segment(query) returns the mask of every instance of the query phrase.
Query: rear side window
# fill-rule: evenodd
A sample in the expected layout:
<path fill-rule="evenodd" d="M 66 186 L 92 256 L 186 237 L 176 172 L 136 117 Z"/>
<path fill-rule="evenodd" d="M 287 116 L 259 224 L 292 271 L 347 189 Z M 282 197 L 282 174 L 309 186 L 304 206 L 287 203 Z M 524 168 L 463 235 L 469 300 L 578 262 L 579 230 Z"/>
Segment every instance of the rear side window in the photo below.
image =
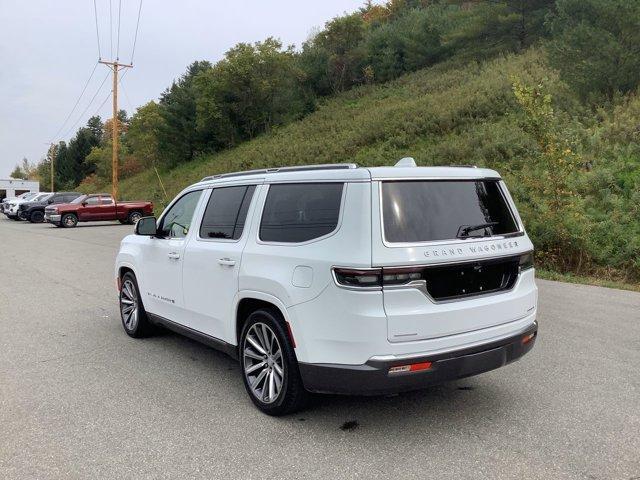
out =
<path fill-rule="evenodd" d="M 200 237 L 207 239 L 231 239 L 236 240 L 241 237 L 244 227 L 248 210 L 253 194 L 255 190 L 255 186 L 241 186 L 218 188 L 213 190 L 206 208 L 200 230 Z"/>
<path fill-rule="evenodd" d="M 314 183 L 310 184 L 279 184 L 271 185 L 266 199 L 260 227 L 260 239 L 264 241 L 290 243 L 298 243 L 321 237 L 330 233 L 335 230 L 338 224 L 342 195 L 344 184 L 340 183 Z"/>
<path fill-rule="evenodd" d="M 501 191 L 498 180 L 480 180 L 466 181 L 457 180 L 453 181 L 390 181 L 382 183 L 383 216 L 385 239 L 390 242 L 422 242 L 508 234 L 517 232 L 516 222 Z"/>

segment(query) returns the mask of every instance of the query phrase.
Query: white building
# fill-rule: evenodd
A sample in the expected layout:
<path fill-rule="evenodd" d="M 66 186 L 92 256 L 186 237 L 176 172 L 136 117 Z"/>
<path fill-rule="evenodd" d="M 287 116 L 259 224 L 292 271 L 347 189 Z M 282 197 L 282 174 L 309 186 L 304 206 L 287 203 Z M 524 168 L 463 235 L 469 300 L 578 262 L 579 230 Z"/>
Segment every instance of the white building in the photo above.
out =
<path fill-rule="evenodd" d="M 0 200 L 6 198 L 14 197 L 26 192 L 39 192 L 39 182 L 37 181 L 23 180 L 10 178 L 8 179 L 0 179 Z"/>

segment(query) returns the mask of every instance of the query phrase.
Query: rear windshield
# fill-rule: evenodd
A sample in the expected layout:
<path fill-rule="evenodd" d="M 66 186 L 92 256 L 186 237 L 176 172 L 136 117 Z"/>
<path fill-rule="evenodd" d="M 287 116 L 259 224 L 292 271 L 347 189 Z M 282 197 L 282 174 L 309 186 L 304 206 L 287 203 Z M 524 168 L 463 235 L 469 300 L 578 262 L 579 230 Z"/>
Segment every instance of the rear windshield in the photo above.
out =
<path fill-rule="evenodd" d="M 502 193 L 498 180 L 446 181 L 386 181 L 382 185 L 384 231 L 386 240 L 393 243 L 412 242 L 422 242 L 508 234 L 517 232 L 517 225 Z"/>

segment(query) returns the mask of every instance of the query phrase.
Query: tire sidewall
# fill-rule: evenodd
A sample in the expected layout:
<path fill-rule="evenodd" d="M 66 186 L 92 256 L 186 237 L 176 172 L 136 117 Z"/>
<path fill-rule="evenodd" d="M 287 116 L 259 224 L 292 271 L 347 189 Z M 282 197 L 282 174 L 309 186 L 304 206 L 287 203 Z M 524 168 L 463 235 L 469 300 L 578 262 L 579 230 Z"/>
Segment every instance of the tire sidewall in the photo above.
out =
<path fill-rule="evenodd" d="M 121 285 L 119 295 L 119 310 L 122 327 L 129 336 L 138 337 L 142 335 L 145 327 L 146 316 L 146 312 L 143 305 L 139 289 L 135 275 L 130 272 L 126 272 L 121 279 Z M 131 330 L 127 328 L 125 324 L 121 306 L 122 291 L 126 280 L 130 280 L 134 284 L 138 305 L 138 320 L 135 328 Z"/>
<path fill-rule="evenodd" d="M 242 377 L 247 393 L 253 402 L 259 409 L 268 414 L 278 414 L 278 412 L 286 401 L 290 385 L 290 381 L 291 375 L 297 373 L 297 362 L 294 350 L 289 340 L 288 335 L 279 317 L 269 310 L 265 309 L 259 309 L 250 314 L 244 325 L 240 339 L 238 352 Z M 269 326 L 276 335 L 282 349 L 285 369 L 282 389 L 277 400 L 271 403 L 264 403 L 257 399 L 251 390 L 244 372 L 244 358 L 243 353 L 245 338 L 248 331 L 255 323 L 263 323 Z"/>
<path fill-rule="evenodd" d="M 129 224 L 134 225 L 135 225 L 140 218 L 142 218 L 142 214 L 138 211 L 133 211 L 129 213 L 127 220 Z M 138 218 L 138 220 L 134 220 L 134 216 Z"/>
<path fill-rule="evenodd" d="M 61 219 L 60 222 L 61 226 L 65 227 L 66 228 L 73 228 L 77 226 L 78 220 L 77 216 L 73 214 L 64 214 Z M 68 217 L 70 217 L 74 219 L 73 225 L 67 225 L 65 221 Z"/>
<path fill-rule="evenodd" d="M 30 214 L 29 221 L 32 223 L 42 223 L 44 220 L 44 213 L 39 211 L 35 211 Z"/>

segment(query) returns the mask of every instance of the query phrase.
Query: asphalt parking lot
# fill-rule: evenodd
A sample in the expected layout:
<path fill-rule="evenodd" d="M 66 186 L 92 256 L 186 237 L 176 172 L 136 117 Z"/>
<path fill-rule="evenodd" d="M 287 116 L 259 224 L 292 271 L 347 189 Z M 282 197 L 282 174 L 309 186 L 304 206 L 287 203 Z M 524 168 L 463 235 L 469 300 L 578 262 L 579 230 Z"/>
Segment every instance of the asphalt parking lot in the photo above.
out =
<path fill-rule="evenodd" d="M 132 340 L 121 331 L 112 268 L 120 239 L 131 232 L 133 227 L 116 224 L 82 224 L 74 230 L 1 219 L 0 226 L 0 479 L 114 478 L 335 479 L 339 478 L 432 479 L 640 479 L 640 293 L 540 281 L 539 335 L 535 349 L 522 360 L 497 371 L 432 389 L 398 396 L 372 398 L 317 396 L 308 410 L 286 418 L 269 418 L 256 410 L 245 393 L 237 364 L 225 355 L 169 332 L 144 340 Z"/>

